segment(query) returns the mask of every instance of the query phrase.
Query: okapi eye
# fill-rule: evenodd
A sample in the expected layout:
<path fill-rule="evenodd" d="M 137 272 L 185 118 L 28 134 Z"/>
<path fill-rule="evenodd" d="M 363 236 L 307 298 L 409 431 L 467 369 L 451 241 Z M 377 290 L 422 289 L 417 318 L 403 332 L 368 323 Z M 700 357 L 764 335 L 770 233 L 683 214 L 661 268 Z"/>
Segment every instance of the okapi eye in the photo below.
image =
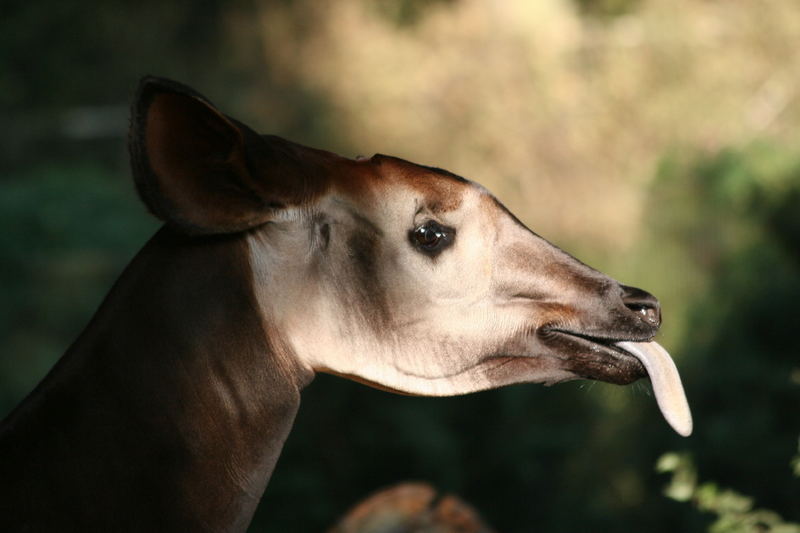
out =
<path fill-rule="evenodd" d="M 412 243 L 417 249 L 431 256 L 435 256 L 452 243 L 455 234 L 455 230 L 451 228 L 443 226 L 435 221 L 428 221 L 409 232 L 409 236 Z"/>

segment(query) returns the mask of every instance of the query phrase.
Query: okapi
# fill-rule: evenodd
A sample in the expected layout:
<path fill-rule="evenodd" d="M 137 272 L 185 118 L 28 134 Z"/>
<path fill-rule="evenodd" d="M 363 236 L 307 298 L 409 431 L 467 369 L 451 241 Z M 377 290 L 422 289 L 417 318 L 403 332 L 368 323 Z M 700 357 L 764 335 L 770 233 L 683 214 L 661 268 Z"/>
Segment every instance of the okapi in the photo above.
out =
<path fill-rule="evenodd" d="M 270 135 L 261 135 L 217 110 L 204 96 L 176 82 L 150 77 L 141 80 L 133 107 L 129 142 L 135 186 L 147 208 L 165 223 L 129 264 L 81 335 L 36 388 L 3 422 L 0 434 L 0 531 L 245 532 L 269 479 L 299 407 L 301 392 L 317 372 L 331 373 L 397 393 L 430 396 L 458 395 L 520 383 L 557 383 L 577 378 L 624 384 L 649 376 L 662 414 L 682 436 L 691 433 L 691 415 L 674 362 L 653 339 L 661 323 L 659 302 L 646 291 L 626 286 L 585 265 L 529 230 L 483 187 L 449 172 L 384 155 L 350 159 Z"/>

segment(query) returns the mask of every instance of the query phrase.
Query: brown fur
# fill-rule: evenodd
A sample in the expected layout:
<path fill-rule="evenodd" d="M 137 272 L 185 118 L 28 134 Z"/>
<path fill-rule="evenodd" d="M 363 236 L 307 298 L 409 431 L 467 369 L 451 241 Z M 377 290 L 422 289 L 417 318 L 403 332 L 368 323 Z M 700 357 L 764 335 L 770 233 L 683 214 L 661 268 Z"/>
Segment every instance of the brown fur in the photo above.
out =
<path fill-rule="evenodd" d="M 302 146 L 275 136 L 260 136 L 244 125 L 220 113 L 205 98 L 186 86 L 166 80 L 146 78 L 140 86 L 132 112 L 130 146 L 135 182 L 143 201 L 156 216 L 187 232 L 197 234 L 231 233 L 252 228 L 271 220 L 276 209 L 300 205 L 312 201 L 328 188 L 343 158 L 331 153 Z"/>
<path fill-rule="evenodd" d="M 254 299 L 247 253 L 242 236 L 189 238 L 165 228 L 153 238 L 126 270 L 79 339 L 23 404 L 3 423 L 0 440 L 0 531 L 244 531 L 259 499 L 291 425 L 299 400 L 299 390 L 312 378 L 285 356 L 280 335 L 261 314 Z"/>
<path fill-rule="evenodd" d="M 640 362 L 588 337 L 648 341 L 661 323 L 657 300 L 645 292 L 619 285 L 531 233 L 482 189 L 449 172 L 386 156 L 353 161 L 271 136 L 261 136 L 215 109 L 203 96 L 175 82 L 146 77 L 133 108 L 130 143 L 134 178 L 145 205 L 166 224 L 127 267 L 86 329 L 48 375 L 0 427 L 0 532 L 99 531 L 244 532 L 277 460 L 299 404 L 300 392 L 317 371 L 331 372 L 395 392 L 437 395 L 462 393 L 522 382 L 554 382 L 581 376 L 625 384 L 644 375 Z M 409 229 L 371 218 L 395 188 L 414 191 L 392 220 L 426 214 L 442 216 L 477 205 L 487 225 L 472 225 L 475 247 L 451 245 L 437 257 L 419 255 L 407 237 Z M 491 320 L 486 294 L 506 299 L 515 327 L 481 329 L 480 321 Z M 511 242 L 490 250 L 505 255 L 496 260 L 484 246 L 493 246 L 500 221 Z M 451 317 L 470 317 L 451 331 L 437 329 Z M 466 284 L 481 301 L 461 303 Z M 328 200 L 333 214 L 323 212 L 321 199 Z M 495 280 L 499 267 L 505 269 L 506 279 Z M 465 273 L 461 260 L 476 268 Z M 489 278 L 502 287 L 485 287 Z M 331 342 L 320 348 L 318 336 Z"/>

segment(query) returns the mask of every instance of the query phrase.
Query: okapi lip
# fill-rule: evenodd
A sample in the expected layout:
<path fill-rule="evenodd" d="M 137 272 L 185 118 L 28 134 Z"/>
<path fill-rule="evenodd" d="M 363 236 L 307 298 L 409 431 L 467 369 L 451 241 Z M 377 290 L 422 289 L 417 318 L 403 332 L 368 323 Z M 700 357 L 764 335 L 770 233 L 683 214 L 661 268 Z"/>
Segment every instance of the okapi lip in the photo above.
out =
<path fill-rule="evenodd" d="M 615 343 L 623 341 L 646 341 L 652 338 L 645 339 L 625 337 L 598 337 L 568 330 L 555 328 L 546 328 L 538 332 L 541 342 L 559 354 L 563 359 L 564 369 L 569 371 L 582 378 L 607 382 L 620 385 L 627 385 L 637 380 L 648 376 L 646 369 L 639 359 L 626 351 L 616 346 Z"/>

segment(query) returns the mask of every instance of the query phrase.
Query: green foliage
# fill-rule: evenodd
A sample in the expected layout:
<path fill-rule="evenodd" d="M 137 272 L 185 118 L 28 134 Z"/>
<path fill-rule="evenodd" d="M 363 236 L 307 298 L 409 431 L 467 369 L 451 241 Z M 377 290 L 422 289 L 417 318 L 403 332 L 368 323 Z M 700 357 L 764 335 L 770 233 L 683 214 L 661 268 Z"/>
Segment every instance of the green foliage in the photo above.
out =
<path fill-rule="evenodd" d="M 672 280 L 663 278 L 661 290 L 670 294 L 679 309 L 680 362 L 697 422 L 697 433 L 687 444 L 707 475 L 723 484 L 742 487 L 760 501 L 798 520 L 797 498 L 800 483 L 785 475 L 786 458 L 791 456 L 798 429 L 797 419 L 790 414 L 800 402 L 800 389 L 794 377 L 798 370 L 797 303 L 800 298 L 800 256 L 797 244 L 800 234 L 800 156 L 791 150 L 763 142 L 740 149 L 730 149 L 707 155 L 667 157 L 660 169 L 650 207 L 655 213 L 651 241 L 679 243 L 668 258 L 683 267 Z M 701 509 L 717 512 L 720 516 L 712 531 L 757 531 L 757 521 L 779 524 L 770 513 L 752 510 L 752 501 L 734 492 L 718 490 L 714 484 L 696 485 L 693 470 L 675 456 L 665 456 L 659 466 L 675 473 L 668 492 L 674 499 L 693 499 Z"/>
<path fill-rule="evenodd" d="M 709 529 L 709 533 L 800 533 L 800 524 L 785 522 L 779 514 L 771 510 L 754 508 L 754 499 L 730 489 L 723 489 L 713 482 L 698 484 L 696 468 L 689 454 L 668 453 L 659 458 L 656 468 L 660 473 L 670 473 L 672 477 L 664 492 L 668 497 L 681 502 L 691 502 L 699 511 L 716 514 L 717 518 Z"/>

